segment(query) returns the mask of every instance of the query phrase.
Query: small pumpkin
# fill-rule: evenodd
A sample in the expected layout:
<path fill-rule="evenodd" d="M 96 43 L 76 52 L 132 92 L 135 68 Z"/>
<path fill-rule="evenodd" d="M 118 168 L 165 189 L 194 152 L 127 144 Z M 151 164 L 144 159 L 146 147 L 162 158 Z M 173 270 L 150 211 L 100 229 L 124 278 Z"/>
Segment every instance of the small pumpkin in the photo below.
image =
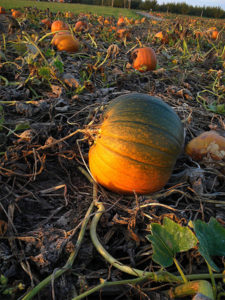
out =
<path fill-rule="evenodd" d="M 216 40 L 218 38 L 219 32 L 216 27 L 212 27 L 208 29 L 206 33 L 209 38 L 213 40 Z"/>
<path fill-rule="evenodd" d="M 187 145 L 185 150 L 188 155 L 193 159 L 199 161 L 197 160 L 201 160 L 208 155 L 213 159 L 216 160 L 220 160 L 224 158 L 225 158 L 225 137 L 224 137 L 215 131 L 213 130 L 209 130 L 211 131 L 204 132 L 198 136 L 192 139 Z"/>
<path fill-rule="evenodd" d="M 124 28 L 120 28 L 122 29 L 118 29 L 116 32 L 116 36 L 121 39 L 123 38 L 130 39 L 131 35 L 128 29 Z"/>
<path fill-rule="evenodd" d="M 68 31 L 69 32 L 60 32 L 56 34 L 55 35 L 52 40 L 51 43 L 56 47 L 58 51 L 62 51 L 71 52 L 69 53 L 77 52 L 79 48 L 79 44 L 78 40 L 74 38 L 72 34 Z"/>
<path fill-rule="evenodd" d="M 154 35 L 154 38 L 160 40 L 162 43 L 167 44 L 169 43 L 169 37 L 168 33 L 164 31 L 161 31 L 157 33 Z"/>
<path fill-rule="evenodd" d="M 117 25 L 117 26 L 121 26 L 125 25 L 125 20 L 123 16 L 121 16 L 118 18 Z"/>
<path fill-rule="evenodd" d="M 130 61 L 132 65 L 133 68 L 140 71 L 141 72 L 143 72 L 156 69 L 157 61 L 156 55 L 154 50 L 150 47 L 145 47 L 141 48 L 138 48 L 132 51 L 131 55 L 130 56 Z"/>
<path fill-rule="evenodd" d="M 44 18 L 46 19 L 41 20 L 41 24 L 45 25 L 48 29 L 50 29 L 52 24 L 50 19 L 48 18 Z"/>
<path fill-rule="evenodd" d="M 86 30 L 88 27 L 88 26 L 87 22 L 80 20 L 81 21 L 77 21 L 74 27 L 74 31 L 79 32 Z"/>
<path fill-rule="evenodd" d="M 0 14 L 5 14 L 6 12 L 5 8 L 1 6 L 0 7 Z"/>
<path fill-rule="evenodd" d="M 69 28 L 68 24 L 67 24 L 60 20 L 57 20 L 53 22 L 51 26 L 51 32 L 56 32 L 62 30 L 69 30 Z"/>
<path fill-rule="evenodd" d="M 21 12 L 17 10 L 13 10 L 12 13 L 12 17 L 17 18 L 18 18 L 23 15 L 22 14 Z"/>
<path fill-rule="evenodd" d="M 130 194 L 134 192 L 141 194 L 151 193 L 159 190 L 166 184 L 169 179 L 175 163 L 183 144 L 183 127 L 179 118 L 172 108 L 160 99 L 145 94 L 131 93 L 132 94 L 123 95 L 113 100 L 105 111 L 103 121 L 94 143 L 89 150 L 89 166 L 92 175 L 97 182 L 112 191 L 124 194 Z"/>

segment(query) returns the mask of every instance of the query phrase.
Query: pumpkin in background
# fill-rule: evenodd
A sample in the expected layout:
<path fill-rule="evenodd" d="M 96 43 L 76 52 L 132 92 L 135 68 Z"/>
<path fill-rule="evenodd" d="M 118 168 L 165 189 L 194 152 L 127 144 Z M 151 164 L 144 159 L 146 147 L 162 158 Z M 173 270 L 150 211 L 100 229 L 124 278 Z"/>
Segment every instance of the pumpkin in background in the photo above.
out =
<path fill-rule="evenodd" d="M 77 21 L 74 27 L 74 31 L 79 32 L 86 30 L 88 27 L 88 25 L 86 21 L 85 21 L 79 20 L 81 21 Z"/>
<path fill-rule="evenodd" d="M 44 18 L 46 19 L 41 20 L 41 24 L 45 25 L 48 29 L 50 29 L 52 24 L 50 19 L 48 18 Z"/>
<path fill-rule="evenodd" d="M 125 25 L 125 20 L 123 16 L 121 16 L 118 18 L 117 25 L 117 26 L 121 26 Z"/>
<path fill-rule="evenodd" d="M 58 51 L 62 51 L 71 52 L 69 53 L 77 52 L 79 48 L 79 44 L 78 40 L 74 38 L 72 34 L 68 31 L 69 32 L 60 32 L 56 34 L 55 35 L 52 40 L 51 43 L 56 47 Z"/>
<path fill-rule="evenodd" d="M 157 33 L 154 35 L 154 38 L 160 40 L 162 43 L 167 44 L 169 43 L 169 37 L 168 33 L 164 31 L 161 31 Z"/>
<path fill-rule="evenodd" d="M 0 7 L 0 14 L 5 14 L 6 12 L 5 8 L 1 6 Z"/>
<path fill-rule="evenodd" d="M 16 10 L 13 9 L 12 12 L 12 17 L 17 18 L 18 18 L 23 15 L 22 14 L 20 11 Z"/>
<path fill-rule="evenodd" d="M 183 144 L 183 127 L 179 118 L 172 108 L 160 99 L 145 94 L 131 93 L 117 98 L 110 103 L 104 114 L 104 118 L 94 143 L 89 150 L 89 166 L 92 175 L 97 182 L 112 191 L 124 194 L 130 194 L 134 192 L 141 194 L 151 193 L 160 190 L 168 181 Z"/>
<path fill-rule="evenodd" d="M 131 62 L 133 68 L 140 71 L 141 72 L 143 72 L 156 69 L 157 61 L 156 55 L 154 50 L 152 48 L 148 47 L 144 47 L 142 48 L 138 48 L 132 51 L 130 58 L 130 62 Z"/>
<path fill-rule="evenodd" d="M 185 150 L 188 155 L 195 160 L 202 160 L 205 156 L 210 155 L 211 158 L 215 160 L 220 160 L 224 158 L 225 158 L 225 137 L 221 136 L 220 134 L 213 130 L 209 130 L 211 131 L 204 132 L 198 136 L 192 139 L 187 145 Z"/>
<path fill-rule="evenodd" d="M 118 29 L 116 32 L 116 34 L 117 38 L 123 39 L 122 38 L 130 39 L 131 35 L 129 30 L 125 28 L 120 28 L 122 29 Z"/>
<path fill-rule="evenodd" d="M 219 32 L 216 27 L 212 27 L 208 29 L 206 33 L 209 38 L 213 40 L 216 40 L 218 38 Z"/>
<path fill-rule="evenodd" d="M 62 30 L 69 30 L 69 28 L 68 24 L 67 24 L 60 20 L 57 20 L 53 22 L 51 26 L 51 32 L 54 32 Z"/>

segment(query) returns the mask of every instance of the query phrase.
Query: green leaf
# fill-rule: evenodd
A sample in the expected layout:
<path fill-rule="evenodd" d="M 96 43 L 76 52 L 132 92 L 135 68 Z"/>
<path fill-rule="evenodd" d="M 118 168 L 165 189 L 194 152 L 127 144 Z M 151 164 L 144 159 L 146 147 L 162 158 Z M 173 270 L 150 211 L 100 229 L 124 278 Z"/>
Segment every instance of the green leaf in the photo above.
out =
<path fill-rule="evenodd" d="M 211 257 L 212 256 L 225 256 L 225 229 L 215 218 L 211 218 L 208 224 L 200 220 L 195 221 L 194 224 L 194 230 L 199 241 L 199 251 L 203 257 L 204 257 L 207 262 L 215 271 L 219 272 L 220 270 L 216 264 L 214 262 Z"/>
<path fill-rule="evenodd" d="M 152 235 L 147 235 L 146 238 L 153 243 L 153 260 L 161 265 L 161 266 L 166 267 L 173 265 L 173 259 L 176 255 L 176 253 L 187 251 L 192 248 L 197 244 L 197 239 L 192 231 L 187 227 L 183 227 L 175 222 L 168 218 L 164 218 L 162 225 L 155 223 L 151 224 Z"/>

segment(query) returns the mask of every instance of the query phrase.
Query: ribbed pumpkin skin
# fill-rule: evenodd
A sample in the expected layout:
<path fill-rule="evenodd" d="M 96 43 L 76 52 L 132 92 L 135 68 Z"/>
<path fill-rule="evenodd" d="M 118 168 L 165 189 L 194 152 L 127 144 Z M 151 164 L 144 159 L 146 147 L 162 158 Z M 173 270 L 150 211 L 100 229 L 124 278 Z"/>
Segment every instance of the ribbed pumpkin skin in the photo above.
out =
<path fill-rule="evenodd" d="M 152 48 L 148 47 L 143 47 L 145 48 L 139 48 L 135 49 L 132 53 L 132 56 L 135 57 L 132 64 L 133 68 L 140 71 L 141 72 L 143 72 L 156 69 L 157 61 L 156 55 L 154 50 Z"/>
<path fill-rule="evenodd" d="M 148 95 L 135 93 L 118 97 L 110 103 L 105 113 L 103 121 L 100 128 L 100 132 L 89 152 L 89 165 L 92 175 L 98 183 L 112 191 L 124 194 L 129 194 L 135 192 L 139 194 L 145 194 L 154 192 L 159 190 L 166 184 L 170 177 L 175 163 L 183 144 L 183 127 L 179 118 L 173 110 L 168 105 L 158 98 L 152 97 Z"/>

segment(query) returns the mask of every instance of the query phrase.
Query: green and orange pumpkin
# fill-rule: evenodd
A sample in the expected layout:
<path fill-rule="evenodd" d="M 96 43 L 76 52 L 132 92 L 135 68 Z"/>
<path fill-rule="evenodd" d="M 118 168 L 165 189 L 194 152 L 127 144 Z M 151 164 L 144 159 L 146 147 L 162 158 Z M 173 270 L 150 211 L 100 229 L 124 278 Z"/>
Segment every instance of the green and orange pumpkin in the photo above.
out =
<path fill-rule="evenodd" d="M 131 93 L 117 98 L 110 103 L 104 114 L 103 121 L 94 143 L 89 150 L 89 165 L 92 176 L 97 182 L 112 191 L 124 194 L 138 193 L 139 194 L 148 194 L 160 190 L 168 181 L 170 177 L 174 166 L 183 144 L 183 127 L 179 118 L 172 108 L 160 99 L 145 94 Z"/>

